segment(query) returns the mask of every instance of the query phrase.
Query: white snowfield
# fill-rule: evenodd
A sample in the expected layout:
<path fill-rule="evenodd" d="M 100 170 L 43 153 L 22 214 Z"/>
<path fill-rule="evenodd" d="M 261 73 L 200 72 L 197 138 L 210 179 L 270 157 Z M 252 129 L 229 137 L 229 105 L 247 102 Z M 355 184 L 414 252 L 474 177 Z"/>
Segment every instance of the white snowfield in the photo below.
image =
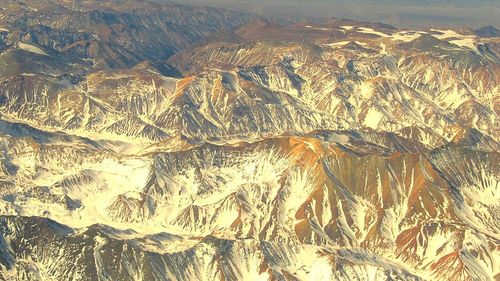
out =
<path fill-rule="evenodd" d="M 431 29 L 432 31 L 440 33 L 441 34 L 433 34 L 431 35 L 441 40 L 445 40 L 449 42 L 462 48 L 466 48 L 472 50 L 476 52 L 479 52 L 475 43 L 476 36 L 474 35 L 466 35 L 455 32 L 457 31 L 451 30 L 447 30 Z"/>
<path fill-rule="evenodd" d="M 467 35 L 461 34 L 454 30 L 450 30 L 430 29 L 431 32 L 422 31 L 416 30 L 405 30 L 396 32 L 392 32 L 386 33 L 374 30 L 373 28 L 365 27 L 351 27 L 347 29 L 341 26 L 343 29 L 362 33 L 375 35 L 384 38 L 390 39 L 394 41 L 401 42 L 410 42 L 418 38 L 424 34 L 430 34 L 438 39 L 446 41 L 457 46 L 461 48 L 469 49 L 475 52 L 479 52 L 477 48 L 475 35 Z M 332 43 L 331 45 L 336 43 Z"/>
<path fill-rule="evenodd" d="M 328 31 L 333 29 L 321 27 L 316 27 L 309 25 L 304 26 L 309 29 L 323 31 Z"/>
<path fill-rule="evenodd" d="M 373 28 L 363 27 L 359 27 L 359 28 L 355 30 L 357 32 L 376 35 L 383 38 L 387 38 L 393 40 L 393 41 L 404 42 L 410 42 L 414 40 L 419 38 L 422 34 L 427 34 L 426 32 L 422 31 L 407 30 L 395 32 L 385 33 L 378 31 L 374 30 Z"/>
<path fill-rule="evenodd" d="M 366 27 L 360 27 L 355 31 L 363 33 L 376 35 L 382 37 L 389 37 L 391 36 L 387 34 L 382 32 L 376 31 L 372 28 Z"/>
<path fill-rule="evenodd" d="M 45 51 L 38 47 L 33 45 L 19 42 L 18 44 L 19 48 L 25 51 L 33 53 L 40 55 L 47 56 L 49 56 Z"/>
<path fill-rule="evenodd" d="M 426 32 L 420 31 L 399 31 L 401 32 L 397 32 L 390 36 L 393 40 L 397 41 L 406 42 L 410 42 L 419 38 L 424 34 L 428 34 Z"/>
<path fill-rule="evenodd" d="M 339 27 L 345 30 L 351 30 L 355 27 L 354 26 L 344 25 L 340 26 Z"/>
<path fill-rule="evenodd" d="M 363 123 L 367 126 L 373 129 L 377 129 L 379 124 L 382 119 L 384 115 L 380 112 L 375 109 L 370 108 L 364 119 Z"/>

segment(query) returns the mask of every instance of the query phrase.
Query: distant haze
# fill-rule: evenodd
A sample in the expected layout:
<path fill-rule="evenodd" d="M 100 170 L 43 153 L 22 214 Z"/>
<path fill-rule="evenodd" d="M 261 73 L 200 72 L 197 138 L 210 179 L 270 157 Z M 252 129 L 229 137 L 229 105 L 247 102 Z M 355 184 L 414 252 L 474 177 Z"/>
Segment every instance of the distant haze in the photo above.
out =
<path fill-rule="evenodd" d="M 231 9 L 236 9 L 268 16 L 286 16 L 298 18 L 305 18 L 309 17 L 324 18 L 332 17 L 381 22 L 403 26 L 416 26 L 420 27 L 433 26 L 444 26 L 477 27 L 489 25 L 500 27 L 500 0 L 390 0 L 354 0 L 348 1 L 332 0 L 213 0 L 173 0 L 173 2 L 220 6 Z"/>

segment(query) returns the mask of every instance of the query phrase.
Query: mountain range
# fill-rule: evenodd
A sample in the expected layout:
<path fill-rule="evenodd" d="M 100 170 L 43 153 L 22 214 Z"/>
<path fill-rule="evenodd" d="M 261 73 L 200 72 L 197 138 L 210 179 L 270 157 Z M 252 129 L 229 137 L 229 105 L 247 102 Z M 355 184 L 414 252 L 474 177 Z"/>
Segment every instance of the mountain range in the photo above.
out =
<path fill-rule="evenodd" d="M 0 15 L 0 280 L 407 280 L 498 280 L 500 276 L 500 35 L 496 27 L 442 29 L 438 28 L 406 29 L 385 24 L 339 19 L 309 22 L 265 18 L 253 14 L 207 7 L 129 0 L 39 0 L 35 1 L 3 0 Z"/>

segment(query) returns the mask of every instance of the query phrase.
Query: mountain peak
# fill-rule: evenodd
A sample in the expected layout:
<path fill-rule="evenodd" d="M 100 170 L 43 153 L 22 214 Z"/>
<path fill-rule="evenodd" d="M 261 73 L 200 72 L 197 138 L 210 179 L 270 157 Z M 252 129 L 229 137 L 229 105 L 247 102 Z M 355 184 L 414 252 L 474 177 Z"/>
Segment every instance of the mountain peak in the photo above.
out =
<path fill-rule="evenodd" d="M 488 25 L 475 30 L 475 34 L 482 37 L 500 37 L 500 30 L 494 27 L 495 26 Z"/>

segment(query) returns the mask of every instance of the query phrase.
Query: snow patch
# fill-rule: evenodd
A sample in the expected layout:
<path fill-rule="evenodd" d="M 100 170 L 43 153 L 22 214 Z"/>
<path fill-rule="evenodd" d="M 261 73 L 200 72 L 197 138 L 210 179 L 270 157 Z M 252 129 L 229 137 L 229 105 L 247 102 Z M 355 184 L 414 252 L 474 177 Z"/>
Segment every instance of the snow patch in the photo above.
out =
<path fill-rule="evenodd" d="M 384 115 L 380 112 L 374 109 L 369 109 L 364 119 L 364 125 L 369 127 L 373 129 L 376 129 L 378 126 Z"/>
<path fill-rule="evenodd" d="M 341 28 L 345 30 L 351 30 L 355 27 L 347 25 L 342 25 L 344 26 L 338 26 Z"/>
<path fill-rule="evenodd" d="M 18 43 L 19 48 L 25 51 L 41 55 L 45 56 L 49 56 L 47 53 L 40 48 L 36 46 L 28 44 L 23 43 L 19 42 L 21 43 Z"/>
<path fill-rule="evenodd" d="M 446 30 L 430 29 L 433 31 L 441 33 L 442 34 L 433 34 L 432 36 L 438 39 L 447 41 L 450 43 L 462 48 L 469 49 L 474 50 L 472 51 L 478 52 L 478 50 L 474 43 L 476 37 L 473 35 L 466 35 L 455 32 L 457 31 L 451 30 Z"/>
<path fill-rule="evenodd" d="M 409 31 L 402 31 L 394 34 L 391 37 L 393 41 L 410 42 L 420 37 L 424 34 L 426 34 L 425 32 Z"/>
<path fill-rule="evenodd" d="M 313 30 L 328 31 L 333 29 L 319 27 L 315 27 L 308 25 L 306 25 L 305 28 L 313 29 Z"/>
<path fill-rule="evenodd" d="M 326 44 L 322 44 L 325 46 L 336 48 L 338 47 L 342 47 L 350 43 L 352 41 L 340 41 L 338 42 Z"/>
<path fill-rule="evenodd" d="M 368 44 L 363 42 L 357 41 L 340 41 L 338 42 L 326 44 L 323 44 L 323 46 L 325 46 L 333 48 L 341 48 L 349 44 L 350 43 L 354 43 L 361 46 L 366 47 L 368 46 Z"/>
<path fill-rule="evenodd" d="M 382 37 L 389 37 L 391 36 L 384 33 L 377 31 L 374 30 L 374 29 L 366 27 L 361 27 L 358 29 L 358 33 L 359 32 L 367 34 L 371 34 L 376 35 Z"/>

